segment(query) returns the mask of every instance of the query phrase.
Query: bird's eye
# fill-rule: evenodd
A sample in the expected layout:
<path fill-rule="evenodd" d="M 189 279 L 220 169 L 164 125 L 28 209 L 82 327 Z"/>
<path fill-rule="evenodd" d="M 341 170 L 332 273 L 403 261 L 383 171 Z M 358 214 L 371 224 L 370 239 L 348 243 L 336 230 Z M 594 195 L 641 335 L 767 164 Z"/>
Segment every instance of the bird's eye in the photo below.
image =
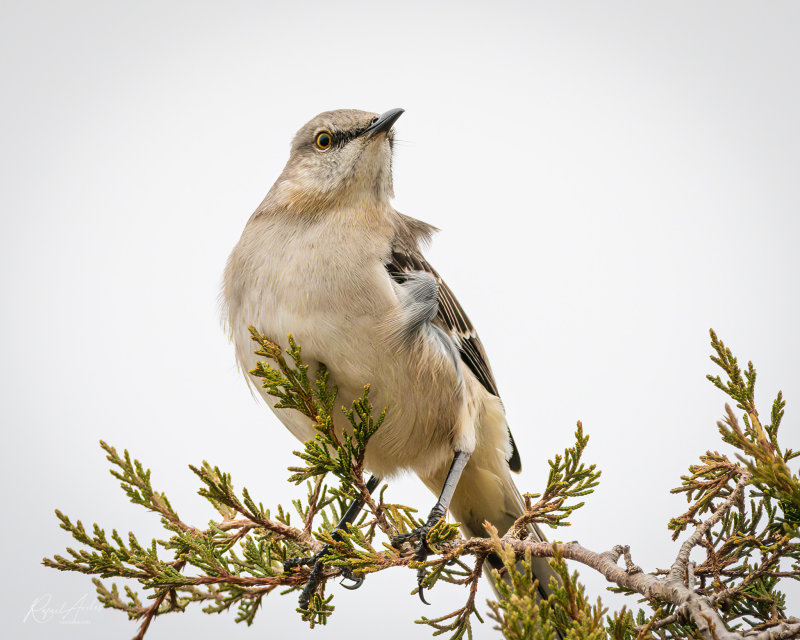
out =
<path fill-rule="evenodd" d="M 327 132 L 322 132 L 317 135 L 316 140 L 316 146 L 320 149 L 324 150 L 329 148 L 332 143 L 332 139 L 331 135 Z"/>

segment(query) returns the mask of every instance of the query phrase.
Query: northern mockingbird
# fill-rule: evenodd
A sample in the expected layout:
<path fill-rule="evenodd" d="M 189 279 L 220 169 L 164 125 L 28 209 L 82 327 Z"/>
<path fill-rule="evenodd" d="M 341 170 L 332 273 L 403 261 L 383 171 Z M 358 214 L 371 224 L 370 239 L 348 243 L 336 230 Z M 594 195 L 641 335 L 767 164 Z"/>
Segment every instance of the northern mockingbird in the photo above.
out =
<path fill-rule="evenodd" d="M 348 406 L 370 382 L 372 402 L 379 407 L 388 406 L 387 418 L 368 443 L 364 465 L 372 474 L 370 490 L 383 480 L 410 468 L 439 498 L 423 528 L 393 541 L 395 545 L 415 539 L 418 558 L 426 555 L 425 533 L 449 510 L 467 536 L 487 536 L 482 523 L 488 520 L 503 534 L 523 512 L 523 502 L 510 474 L 521 469 L 519 453 L 509 430 L 497 386 L 482 343 L 455 296 L 420 252 L 436 228 L 395 211 L 389 202 L 393 195 L 392 169 L 393 125 L 404 111 L 396 108 L 381 115 L 355 110 L 321 112 L 295 135 L 286 167 L 249 220 L 228 261 L 224 279 L 226 318 L 239 364 L 246 373 L 257 365 L 248 328 L 251 323 L 285 349 L 289 332 L 302 347 L 305 361 L 312 368 L 323 362 L 338 393 L 337 401 Z M 315 436 L 311 421 L 294 410 L 273 408 L 276 401 L 255 384 L 285 426 L 302 442 Z M 553 571 L 544 558 L 532 559 L 543 596 Z M 300 599 L 304 607 L 316 585 L 312 579 Z M 355 517 L 361 505 L 355 504 L 340 524 Z M 333 419 L 341 431 L 347 420 L 342 415 Z M 533 526 L 533 537 L 543 541 L 542 534 Z M 322 570 L 318 561 L 311 577 Z"/>

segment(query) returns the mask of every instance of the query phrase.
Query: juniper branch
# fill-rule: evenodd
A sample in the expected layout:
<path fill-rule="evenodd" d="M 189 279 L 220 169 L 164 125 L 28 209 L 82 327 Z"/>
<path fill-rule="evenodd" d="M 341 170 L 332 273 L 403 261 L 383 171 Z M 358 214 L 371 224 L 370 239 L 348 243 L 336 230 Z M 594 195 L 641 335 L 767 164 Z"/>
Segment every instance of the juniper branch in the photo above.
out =
<path fill-rule="evenodd" d="M 621 545 L 600 554 L 574 542 L 537 543 L 524 535 L 532 522 L 561 528 L 599 481 L 600 471 L 583 461 L 588 439 L 578 422 L 574 444 L 552 460 L 543 493 L 525 495 L 525 512 L 503 537 L 462 539 L 454 525 L 440 521 L 427 538 L 434 554 L 423 564 L 430 570 L 423 585 L 429 589 L 443 581 L 467 589 L 465 605 L 449 614 L 417 621 L 429 625 L 436 635 L 471 636 L 473 619 L 481 620 L 475 600 L 485 560 L 493 552 L 506 564 L 502 576 L 493 571 L 501 600 L 490 604 L 491 614 L 507 638 L 555 639 L 557 633 L 572 640 L 675 638 L 693 635 L 710 640 L 786 640 L 800 636 L 800 621 L 787 615 L 785 598 L 776 587 L 781 579 L 800 580 L 800 481 L 787 464 L 799 454 L 782 448 L 778 432 L 786 405 L 780 392 L 773 402 L 769 425 L 762 425 L 755 406 L 755 369 L 751 363 L 742 371 L 730 351 L 712 332 L 713 359 L 726 376 L 708 377 L 742 409 L 743 428 L 729 406 L 719 427 L 723 440 L 737 449 L 736 461 L 719 452 L 706 452 L 674 491 L 687 496 L 688 511 L 668 523 L 674 537 L 689 532 L 668 569 L 645 572 L 633 562 L 630 547 Z M 326 623 L 333 610 L 332 595 L 325 595 L 325 581 L 344 572 L 364 575 L 397 567 L 420 567 L 407 550 L 398 551 L 386 543 L 391 536 L 419 525 L 414 508 L 385 502 L 386 485 L 374 497 L 366 489 L 363 460 L 369 439 L 380 427 L 386 412 L 374 416 L 368 388 L 334 421 L 336 389 L 329 386 L 325 368 L 311 374 L 301 358 L 300 347 L 290 338 L 286 355 L 267 338 L 252 330 L 259 354 L 273 363 L 261 362 L 252 372 L 284 407 L 301 412 L 313 423 L 317 436 L 305 444 L 289 480 L 308 483 L 307 501 L 294 503 L 302 524 L 292 527 L 290 513 L 279 506 L 270 512 L 245 489 L 235 492 L 230 475 L 206 462 L 191 468 L 204 484 L 200 492 L 221 516 L 202 528 L 184 522 L 164 494 L 152 488 L 150 472 L 126 451 L 121 455 L 105 442 L 100 443 L 128 500 L 158 514 L 171 537 L 144 545 L 132 534 L 107 533 L 96 524 L 90 530 L 57 511 L 60 524 L 83 547 L 43 561 L 52 568 L 137 581 L 153 600 L 149 606 L 126 584 L 124 600 L 115 584 L 108 587 L 94 577 L 100 602 L 141 622 L 137 638 L 142 638 L 155 617 L 200 602 L 208 614 L 238 608 L 237 620 L 251 625 L 264 597 L 279 588 L 289 592 L 304 586 L 310 571 L 303 565 L 284 572 L 285 560 L 312 554 L 326 544 L 321 587 L 300 614 L 312 626 Z M 619 590 L 642 598 L 654 612 L 622 610 L 606 617 L 601 601 L 591 604 L 576 574 L 568 572 L 565 559 L 600 572 Z M 547 601 L 539 601 L 530 569 L 531 556 L 551 557 L 561 580 Z M 349 499 L 360 496 L 366 506 L 362 516 L 334 537 L 331 532 Z M 707 553 L 703 561 L 689 562 L 693 548 Z M 340 431 L 341 418 L 349 427 Z"/>

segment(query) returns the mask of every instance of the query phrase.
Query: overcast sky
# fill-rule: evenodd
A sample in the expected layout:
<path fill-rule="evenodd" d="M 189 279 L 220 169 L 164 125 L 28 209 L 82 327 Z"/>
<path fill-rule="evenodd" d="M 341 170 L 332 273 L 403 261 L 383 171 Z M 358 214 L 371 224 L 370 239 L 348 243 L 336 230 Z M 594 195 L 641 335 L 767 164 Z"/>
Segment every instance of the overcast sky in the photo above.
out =
<path fill-rule="evenodd" d="M 546 478 L 546 459 L 570 444 L 578 418 L 592 438 L 586 456 L 604 471 L 600 487 L 560 536 L 600 551 L 625 542 L 644 570 L 668 566 L 677 551 L 665 525 L 686 503 L 667 492 L 705 449 L 723 449 L 715 429 L 725 398 L 708 383 L 708 329 L 713 326 L 742 360 L 753 359 L 760 373 L 758 392 L 764 412 L 780 387 L 788 400 L 783 444 L 800 447 L 796 408 L 800 399 L 798 310 L 800 170 L 800 6 L 793 2 L 559 2 L 342 3 L 44 2 L 25 0 L 0 6 L 2 293 L 0 399 L 3 426 L 2 479 L 4 512 L 2 606 L 8 638 L 128 638 L 135 630 L 122 614 L 92 609 L 79 612 L 80 626 L 24 619 L 35 602 L 68 607 L 93 602 L 93 588 L 86 576 L 60 574 L 39 565 L 41 557 L 62 552 L 72 541 L 57 525 L 53 509 L 148 538 L 161 532 L 156 518 L 125 501 L 96 442 L 102 438 L 142 459 L 185 520 L 203 526 L 212 516 L 187 465 L 209 459 L 267 504 L 288 503 L 298 492 L 285 482 L 296 441 L 246 388 L 219 322 L 217 296 L 224 263 L 247 219 L 282 169 L 293 133 L 316 113 L 332 108 L 407 109 L 396 125 L 395 206 L 442 229 L 428 255 L 460 298 L 486 345 L 523 461 L 520 489 L 540 491 Z M 351 593 L 331 584 L 337 610 L 328 627 L 309 632 L 295 614 L 295 597 L 269 596 L 252 630 L 234 624 L 232 615 L 208 617 L 196 611 L 157 619 L 147 637 L 341 638 L 356 626 L 360 637 L 427 638 L 430 631 L 411 622 L 457 609 L 467 595 L 460 588 L 436 588 L 427 609 L 412 595 L 413 572 L 397 571 L 369 577 L 361 590 Z M 394 483 L 388 496 L 428 511 L 434 498 L 411 476 Z M 592 594 L 620 603 L 588 569 L 580 571 Z M 488 623 L 476 629 L 476 638 L 497 637 Z M 800 609 L 800 590 L 789 598 Z"/>

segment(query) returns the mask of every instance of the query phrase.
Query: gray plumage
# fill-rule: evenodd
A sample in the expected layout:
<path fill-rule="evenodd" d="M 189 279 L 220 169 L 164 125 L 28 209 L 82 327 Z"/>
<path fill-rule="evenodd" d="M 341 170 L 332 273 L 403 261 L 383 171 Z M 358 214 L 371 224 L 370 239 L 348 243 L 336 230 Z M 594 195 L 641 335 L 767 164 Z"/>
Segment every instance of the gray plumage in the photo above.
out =
<path fill-rule="evenodd" d="M 504 532 L 523 511 L 523 503 L 509 473 L 520 468 L 519 456 L 508 429 L 503 408 L 485 351 L 474 329 L 454 295 L 420 252 L 436 228 L 395 211 L 389 203 L 394 194 L 391 173 L 393 130 L 371 131 L 378 114 L 352 110 L 323 112 L 301 128 L 294 139 L 287 165 L 247 224 L 227 263 L 224 280 L 225 317 L 241 368 L 246 372 L 256 364 L 247 327 L 250 323 L 285 348 L 289 332 L 298 341 L 312 370 L 323 362 L 338 392 L 337 403 L 348 406 L 368 382 L 375 407 L 388 406 L 387 420 L 369 442 L 365 461 L 366 469 L 384 479 L 412 469 L 436 495 L 441 489 L 455 450 L 471 454 L 449 508 L 467 535 L 484 535 L 484 519 Z M 290 431 L 302 441 L 315 436 L 310 420 L 293 411 L 274 408 L 275 399 L 263 396 Z M 535 559 L 535 572 L 546 583 L 552 571 L 545 560 Z M 347 429 L 345 418 L 335 417 L 335 428 Z M 544 539 L 535 527 L 530 533 L 537 539 Z"/>

